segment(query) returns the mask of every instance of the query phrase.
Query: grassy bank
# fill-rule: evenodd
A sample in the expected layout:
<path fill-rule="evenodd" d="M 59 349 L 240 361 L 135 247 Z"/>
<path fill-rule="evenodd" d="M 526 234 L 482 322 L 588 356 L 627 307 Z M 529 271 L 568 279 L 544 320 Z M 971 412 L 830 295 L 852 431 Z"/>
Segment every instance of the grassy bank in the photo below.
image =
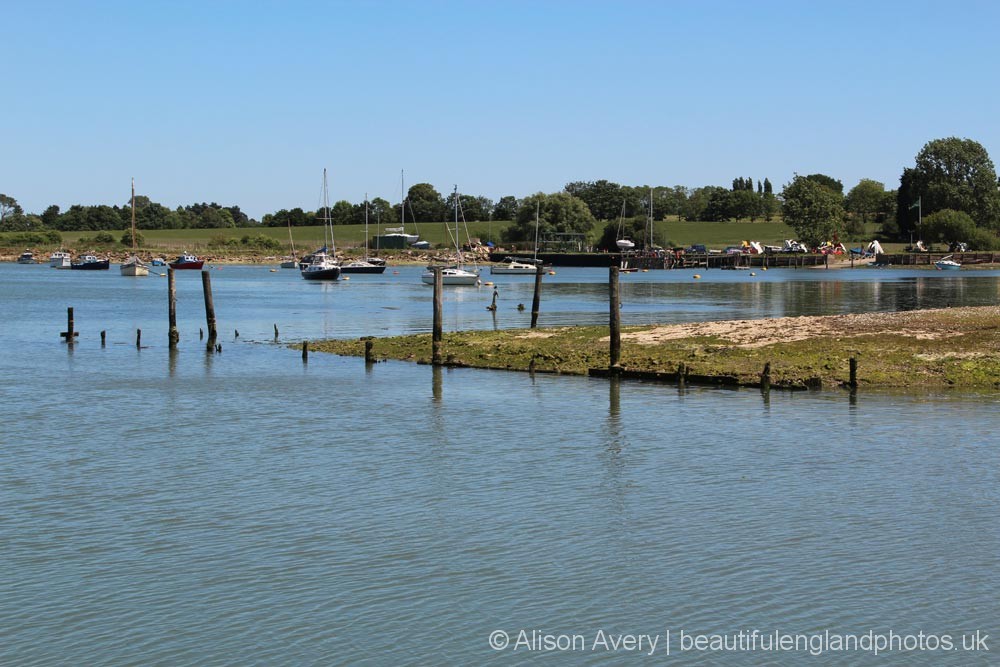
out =
<path fill-rule="evenodd" d="M 807 317 L 623 328 L 622 365 L 630 371 L 674 373 L 682 364 L 691 375 L 734 378 L 737 384 L 755 385 L 766 362 L 770 363 L 773 386 L 842 386 L 849 378 L 849 358 L 857 357 L 859 386 L 1000 389 L 1000 306 L 821 317 Z M 448 364 L 468 367 L 575 374 L 586 374 L 590 368 L 608 367 L 608 327 L 563 327 L 550 329 L 459 332 L 444 335 L 443 354 Z M 431 355 L 430 334 L 375 339 L 374 352 L 378 358 L 430 363 Z M 327 340 L 310 343 L 310 350 L 363 357 L 362 341 Z"/>

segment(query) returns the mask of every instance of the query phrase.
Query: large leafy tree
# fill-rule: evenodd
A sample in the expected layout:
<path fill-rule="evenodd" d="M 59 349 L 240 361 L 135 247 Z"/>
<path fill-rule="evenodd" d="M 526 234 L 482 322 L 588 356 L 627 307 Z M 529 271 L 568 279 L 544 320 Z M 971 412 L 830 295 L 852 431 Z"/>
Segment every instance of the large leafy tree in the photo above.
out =
<path fill-rule="evenodd" d="M 521 241 L 533 242 L 535 237 L 535 218 L 537 209 L 539 218 L 538 233 L 540 239 L 554 233 L 566 233 L 589 234 L 597 222 L 584 201 L 565 192 L 550 194 L 538 193 L 522 200 L 514 223 L 505 232 L 505 240 L 514 242 Z"/>
<path fill-rule="evenodd" d="M 843 216 L 842 195 L 813 179 L 796 175 L 791 183 L 785 186 L 782 193 L 784 221 L 795 230 L 799 239 L 808 245 L 814 246 L 837 237 L 843 232 Z"/>
<path fill-rule="evenodd" d="M 804 178 L 815 182 L 842 196 L 843 196 L 843 183 L 839 180 L 824 174 L 819 173 L 806 176 Z"/>
<path fill-rule="evenodd" d="M 495 205 L 492 214 L 493 220 L 513 220 L 517 213 L 519 202 L 516 197 L 507 195 L 500 198 Z"/>
<path fill-rule="evenodd" d="M 12 218 L 22 216 L 23 210 L 14 198 L 5 194 L 0 194 L 0 226 L 5 226 L 10 224 Z"/>
<path fill-rule="evenodd" d="M 594 182 L 586 182 L 580 181 L 568 183 L 564 188 L 565 192 L 580 199 L 585 202 L 594 218 L 604 220 L 617 219 L 620 215 L 623 202 L 626 201 L 626 215 L 634 214 L 628 209 L 628 200 L 633 199 L 633 193 L 628 192 L 620 184 L 604 180 L 599 180 Z"/>
<path fill-rule="evenodd" d="M 928 142 L 916 156 L 914 168 L 905 168 L 901 176 L 897 199 L 899 229 L 903 234 L 916 230 L 919 212 L 926 216 L 943 209 L 951 209 L 967 213 L 979 227 L 994 229 L 1000 228 L 1000 195 L 997 190 L 997 177 L 994 165 L 984 147 L 973 140 L 951 137 Z M 919 200 L 919 209 L 913 206 Z"/>
<path fill-rule="evenodd" d="M 442 196 L 430 183 L 418 183 L 408 188 L 407 205 L 415 221 L 420 222 L 434 222 L 446 220 L 450 217 L 448 213 L 450 209 Z"/>
<path fill-rule="evenodd" d="M 860 220 L 862 224 L 866 223 L 880 212 L 884 205 L 885 197 L 885 187 L 883 183 L 870 179 L 861 179 L 857 185 L 849 191 L 844 201 L 845 210 Z"/>

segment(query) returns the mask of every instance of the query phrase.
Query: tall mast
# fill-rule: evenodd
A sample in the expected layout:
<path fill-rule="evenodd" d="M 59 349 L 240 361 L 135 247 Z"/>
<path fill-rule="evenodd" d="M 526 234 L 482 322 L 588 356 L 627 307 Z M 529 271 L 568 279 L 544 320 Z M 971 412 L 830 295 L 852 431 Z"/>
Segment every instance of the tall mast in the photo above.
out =
<path fill-rule="evenodd" d="M 135 211 L 134 177 L 132 177 L 131 182 L 131 230 L 133 254 L 134 256 L 136 253 L 136 234 Z"/>
<path fill-rule="evenodd" d="M 369 260 L 368 259 L 368 215 L 369 211 L 368 200 L 368 196 L 365 192 L 365 238 L 364 242 L 365 254 L 365 261 Z"/>
<path fill-rule="evenodd" d="M 401 232 L 405 234 L 405 194 L 404 177 L 404 173 L 401 169 L 401 225 L 402 227 Z"/>

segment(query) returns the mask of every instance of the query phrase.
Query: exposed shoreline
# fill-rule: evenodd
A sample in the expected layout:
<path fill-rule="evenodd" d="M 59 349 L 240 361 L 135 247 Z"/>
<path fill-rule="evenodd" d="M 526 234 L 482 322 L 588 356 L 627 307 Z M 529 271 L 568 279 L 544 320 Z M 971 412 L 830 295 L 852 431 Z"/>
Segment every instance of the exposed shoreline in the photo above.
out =
<path fill-rule="evenodd" d="M 1000 305 L 910 311 L 625 327 L 622 331 L 622 366 L 629 372 L 672 376 L 682 367 L 690 375 L 727 380 L 725 384 L 759 386 L 764 365 L 770 363 L 772 387 L 845 387 L 849 378 L 849 358 L 857 358 L 859 387 L 902 387 L 1000 389 Z M 469 331 L 443 334 L 443 355 L 448 366 L 586 375 L 590 369 L 608 368 L 608 327 L 561 327 L 533 330 Z M 375 358 L 431 363 L 431 336 L 423 334 L 374 339 Z M 364 356 L 364 343 L 357 340 L 310 341 L 310 350 L 353 356 Z"/>

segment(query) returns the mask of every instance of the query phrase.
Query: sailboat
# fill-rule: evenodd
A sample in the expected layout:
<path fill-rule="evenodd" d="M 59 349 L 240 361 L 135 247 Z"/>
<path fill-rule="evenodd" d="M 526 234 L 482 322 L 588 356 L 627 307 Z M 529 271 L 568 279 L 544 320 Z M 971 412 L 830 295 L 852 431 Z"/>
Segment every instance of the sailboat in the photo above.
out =
<path fill-rule="evenodd" d="M 616 244 L 619 249 L 623 251 L 631 250 L 635 248 L 635 243 L 631 240 L 623 236 L 625 215 L 626 201 L 623 199 L 622 209 L 618 229 Z"/>
<path fill-rule="evenodd" d="M 501 262 L 491 265 L 490 270 L 491 274 L 498 275 L 535 275 L 541 262 L 537 259 L 539 223 L 540 211 L 540 202 L 536 202 L 535 238 L 533 258 L 529 260 L 525 258 L 515 257 L 506 257 Z"/>
<path fill-rule="evenodd" d="M 406 248 L 416 243 L 420 243 L 418 234 L 405 234 L 405 211 L 407 202 L 405 192 L 404 176 L 401 169 L 401 214 L 400 227 L 396 228 L 386 227 L 384 236 L 387 248 Z"/>
<path fill-rule="evenodd" d="M 457 192 L 457 186 L 455 186 L 454 196 L 455 218 L 455 244 L 458 260 L 456 265 L 440 267 L 442 275 L 442 285 L 479 285 L 480 281 L 478 270 L 471 271 L 464 268 L 459 238 L 459 200 Z M 421 276 L 422 283 L 434 285 L 435 280 L 435 273 L 434 269 L 439 267 L 430 266 Z"/>
<path fill-rule="evenodd" d="M 332 225 L 330 218 L 326 168 L 323 173 L 323 207 L 325 216 L 324 223 L 324 246 L 312 254 L 311 259 L 300 271 L 302 278 L 308 280 L 338 280 L 342 269 L 335 259 L 335 247 L 333 243 Z"/>
<path fill-rule="evenodd" d="M 281 262 L 280 268 L 285 269 L 294 269 L 299 268 L 299 263 L 296 257 L 290 221 L 290 216 L 287 220 L 291 252 L 290 257 L 288 260 Z"/>
<path fill-rule="evenodd" d="M 132 190 L 131 199 L 131 226 L 132 254 L 126 261 L 120 265 L 120 274 L 123 276 L 135 276 L 140 277 L 149 275 L 149 267 L 137 256 L 137 236 L 135 218 L 135 210 L 134 179 L 133 177 L 131 189 Z"/>
<path fill-rule="evenodd" d="M 365 206 L 365 255 L 363 260 L 354 260 L 341 266 L 341 273 L 366 274 L 380 274 L 385 271 L 386 265 L 384 260 L 378 259 L 374 261 L 368 255 L 368 202 L 366 193 Z"/>

